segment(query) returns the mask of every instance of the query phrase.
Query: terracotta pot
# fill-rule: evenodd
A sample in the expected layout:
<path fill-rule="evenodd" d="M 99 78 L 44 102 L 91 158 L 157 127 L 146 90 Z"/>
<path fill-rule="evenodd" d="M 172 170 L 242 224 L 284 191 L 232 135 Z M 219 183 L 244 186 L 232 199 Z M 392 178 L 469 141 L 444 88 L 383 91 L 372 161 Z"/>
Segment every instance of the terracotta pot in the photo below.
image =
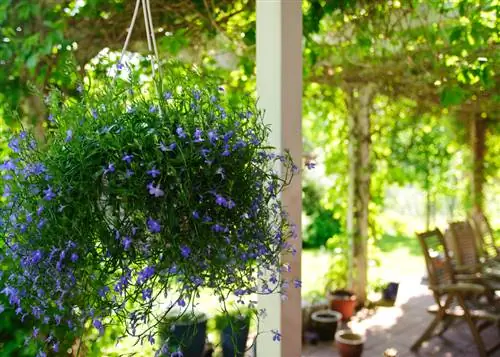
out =
<path fill-rule="evenodd" d="M 313 330 L 317 333 L 320 340 L 325 341 L 330 341 L 334 339 L 337 328 L 339 322 L 342 318 L 342 316 L 339 312 L 331 310 L 321 310 L 315 312 L 311 315 L 312 325 Z"/>
<path fill-rule="evenodd" d="M 362 355 L 365 338 L 364 336 L 354 333 L 349 330 L 339 330 L 335 335 L 335 340 L 337 348 L 341 357 L 359 357 Z"/>
<path fill-rule="evenodd" d="M 349 320 L 354 314 L 357 301 L 356 296 L 352 292 L 345 290 L 336 290 L 329 294 L 330 308 L 332 310 L 340 312 L 342 314 L 344 322 Z"/>

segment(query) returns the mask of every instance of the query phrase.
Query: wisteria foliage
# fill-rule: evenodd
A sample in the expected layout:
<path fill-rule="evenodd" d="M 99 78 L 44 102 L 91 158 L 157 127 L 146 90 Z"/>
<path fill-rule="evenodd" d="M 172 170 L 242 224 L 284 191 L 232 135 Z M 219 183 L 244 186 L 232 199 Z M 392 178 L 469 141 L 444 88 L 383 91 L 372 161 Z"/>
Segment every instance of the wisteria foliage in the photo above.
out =
<path fill-rule="evenodd" d="M 242 301 L 255 294 L 283 293 L 288 283 L 279 278 L 281 252 L 294 250 L 290 240 L 294 233 L 279 199 L 279 193 L 290 181 L 297 168 L 287 153 L 276 153 L 267 143 L 269 131 L 251 95 L 228 101 L 225 90 L 192 71 L 185 71 L 169 76 L 167 81 L 148 90 L 133 77 L 128 81 L 119 80 L 108 88 L 93 91 L 80 87 L 80 99 L 70 102 L 55 92 L 47 100 L 50 109 L 47 136 L 42 144 L 29 131 L 20 131 L 9 141 L 10 157 L 0 167 L 6 184 L 3 190 L 2 231 L 6 252 L 1 258 L 12 267 L 0 289 L 18 315 L 34 324 L 32 338 L 40 347 L 40 356 L 71 346 L 72 340 L 65 335 L 79 336 L 87 328 L 95 329 L 102 335 L 108 325 L 119 323 L 126 328 L 126 334 L 157 345 L 157 325 L 175 310 L 192 306 L 202 289 L 209 289 L 220 298 L 221 304 L 232 298 Z M 157 353 L 178 353 L 169 349 L 167 337 Z"/>

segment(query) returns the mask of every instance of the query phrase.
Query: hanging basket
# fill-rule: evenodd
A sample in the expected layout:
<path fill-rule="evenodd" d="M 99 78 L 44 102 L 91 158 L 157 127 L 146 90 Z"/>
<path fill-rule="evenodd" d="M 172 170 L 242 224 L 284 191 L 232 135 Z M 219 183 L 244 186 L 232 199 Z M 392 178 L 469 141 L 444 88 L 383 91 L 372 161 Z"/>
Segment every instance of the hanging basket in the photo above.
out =
<path fill-rule="evenodd" d="M 292 234 L 278 194 L 290 181 L 293 172 L 297 170 L 288 154 L 277 154 L 267 143 L 269 130 L 250 95 L 228 102 L 223 89 L 191 70 L 177 69 L 168 74 L 159 98 L 134 78 L 94 92 L 83 91 L 77 101 L 69 102 L 56 94 L 52 95 L 46 142 L 38 144 L 30 132 L 22 131 L 10 140 L 11 156 L 1 167 L 7 182 L 4 189 L 3 229 L 7 251 L 4 260 L 11 266 L 10 277 L 0 289 L 8 297 L 12 309 L 35 323 L 34 337 L 39 337 L 42 350 L 57 349 L 62 338 L 58 332 L 63 327 L 77 336 L 89 325 L 103 333 L 107 325 L 118 321 L 127 327 L 127 334 L 154 342 L 155 326 L 171 309 L 191 306 L 201 290 L 208 288 L 223 301 L 232 297 L 241 299 L 257 293 L 267 294 L 281 290 L 283 283 L 277 274 L 265 275 L 259 273 L 265 269 L 278 272 L 281 251 L 294 249 L 287 241 Z"/>

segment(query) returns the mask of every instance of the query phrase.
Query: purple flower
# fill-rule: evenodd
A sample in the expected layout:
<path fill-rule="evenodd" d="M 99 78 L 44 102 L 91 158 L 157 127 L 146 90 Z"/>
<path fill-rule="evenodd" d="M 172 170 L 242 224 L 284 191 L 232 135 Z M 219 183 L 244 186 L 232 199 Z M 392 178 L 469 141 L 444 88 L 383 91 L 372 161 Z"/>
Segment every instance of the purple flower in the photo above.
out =
<path fill-rule="evenodd" d="M 79 258 L 78 254 L 74 253 L 72 253 L 71 258 L 70 258 L 73 263 L 75 263 L 78 259 Z"/>
<path fill-rule="evenodd" d="M 200 100 L 201 96 L 201 92 L 198 90 L 193 90 L 193 95 L 196 101 Z"/>
<path fill-rule="evenodd" d="M 171 353 L 170 357 L 184 357 L 184 355 L 181 351 L 178 351 Z"/>
<path fill-rule="evenodd" d="M 37 209 L 37 211 L 36 211 L 38 216 L 40 216 L 42 213 L 44 209 L 44 208 L 43 206 L 39 206 Z"/>
<path fill-rule="evenodd" d="M 153 292 L 151 288 L 146 288 L 148 289 L 143 289 L 142 292 L 142 296 L 143 300 L 147 300 L 152 298 L 152 292 Z"/>
<path fill-rule="evenodd" d="M 126 236 L 125 236 L 122 241 L 122 242 L 124 249 L 125 250 L 131 249 L 130 248 L 130 247 L 132 243 L 132 239 L 130 237 Z"/>
<path fill-rule="evenodd" d="M 172 93 L 168 91 L 164 93 L 163 96 L 164 100 L 167 100 L 172 98 Z"/>
<path fill-rule="evenodd" d="M 147 171 L 147 175 L 148 174 L 154 178 L 155 178 L 160 175 L 160 171 L 155 168 L 157 167 L 153 167 L 151 170 Z"/>
<path fill-rule="evenodd" d="M 226 232 L 227 230 L 227 228 L 221 225 L 217 224 L 216 224 L 212 226 L 212 231 L 217 232 L 215 233 Z"/>
<path fill-rule="evenodd" d="M 311 161 L 308 162 L 305 163 L 307 164 L 305 164 L 308 169 L 312 169 L 315 168 L 316 165 L 317 164 Z"/>
<path fill-rule="evenodd" d="M 164 195 L 164 191 L 160 188 L 160 184 L 158 183 L 156 187 L 155 187 L 153 183 L 149 183 L 147 186 L 147 187 L 151 196 L 152 195 L 155 197 L 160 197 Z"/>
<path fill-rule="evenodd" d="M 177 127 L 176 132 L 179 138 L 185 138 L 186 136 L 186 135 L 182 127 Z"/>
<path fill-rule="evenodd" d="M 9 141 L 8 146 L 10 149 L 16 153 L 20 153 L 19 140 L 16 136 Z"/>
<path fill-rule="evenodd" d="M 201 137 L 203 133 L 202 130 L 201 130 L 197 128 L 194 133 L 194 138 L 193 142 L 198 143 L 202 142 L 204 141 L 202 137 Z"/>
<path fill-rule="evenodd" d="M 294 281 L 294 287 L 297 288 L 301 288 L 302 286 L 302 282 L 300 280 L 296 279 Z"/>
<path fill-rule="evenodd" d="M 229 150 L 230 148 L 228 144 L 224 145 L 224 150 L 221 155 L 225 157 L 230 156 L 230 150 Z"/>
<path fill-rule="evenodd" d="M 151 105 L 149 109 L 150 114 L 151 113 L 155 113 L 157 110 L 156 106 L 152 105 Z"/>
<path fill-rule="evenodd" d="M 277 342 L 281 341 L 281 335 L 278 330 L 272 330 L 273 336 L 273 341 Z"/>
<path fill-rule="evenodd" d="M 129 169 L 127 169 L 125 175 L 126 178 L 131 178 L 129 177 L 133 176 L 134 173 L 135 172 Z"/>
<path fill-rule="evenodd" d="M 92 116 L 96 119 L 97 119 L 98 115 L 98 114 L 97 110 L 93 109 L 91 111 Z"/>
<path fill-rule="evenodd" d="M 109 287 L 105 286 L 104 287 L 99 289 L 98 291 L 98 295 L 101 297 L 105 297 L 107 293 L 110 290 Z"/>
<path fill-rule="evenodd" d="M 55 352 L 59 352 L 59 344 L 60 343 L 56 342 L 52 345 L 52 350 Z"/>
<path fill-rule="evenodd" d="M 37 228 L 40 229 L 46 224 L 46 220 L 45 219 L 41 219 L 37 225 Z"/>
<path fill-rule="evenodd" d="M 220 206 L 224 206 L 224 208 L 227 204 L 227 201 L 222 195 L 218 194 L 216 194 L 215 199 L 215 203 Z"/>
<path fill-rule="evenodd" d="M 115 167 L 113 163 L 109 163 L 107 168 L 104 169 L 104 174 L 111 173 L 113 173 L 115 171 Z"/>
<path fill-rule="evenodd" d="M 73 133 L 71 129 L 70 129 L 66 131 L 66 135 L 65 142 L 69 142 L 72 138 L 73 137 Z"/>
<path fill-rule="evenodd" d="M 117 70 L 119 71 L 123 70 L 124 66 L 121 62 L 118 62 L 117 65 Z"/>
<path fill-rule="evenodd" d="M 100 335 L 103 335 L 104 331 L 104 328 L 101 321 L 97 319 L 94 319 L 93 322 L 93 326 L 99 331 Z"/>
<path fill-rule="evenodd" d="M 35 327 L 34 326 L 32 335 L 35 339 L 37 337 L 39 333 L 39 329 Z"/>
<path fill-rule="evenodd" d="M 16 167 L 15 163 L 11 160 L 7 160 L 2 164 L 1 169 L 6 170 L 15 170 L 16 168 Z"/>
<path fill-rule="evenodd" d="M 53 123 L 54 121 L 54 115 L 53 114 L 49 114 L 48 119 L 49 122 Z"/>
<path fill-rule="evenodd" d="M 227 201 L 226 207 L 229 209 L 231 209 L 235 207 L 236 205 L 234 201 L 230 199 L 230 200 Z"/>
<path fill-rule="evenodd" d="M 207 134 L 209 140 L 211 144 L 215 144 L 218 139 L 218 136 L 215 130 L 209 130 Z"/>
<path fill-rule="evenodd" d="M 133 155 L 129 154 L 125 154 L 122 158 L 122 161 L 124 161 L 128 164 L 130 164 L 133 158 Z"/>
<path fill-rule="evenodd" d="M 49 185 L 47 189 L 42 192 L 44 192 L 44 196 L 43 198 L 48 201 L 49 201 L 56 197 L 56 194 L 53 192 L 51 187 Z"/>
<path fill-rule="evenodd" d="M 153 276 L 155 272 L 155 268 L 152 266 L 148 266 L 139 272 L 137 280 L 137 284 L 142 284 L 144 283 Z"/>
<path fill-rule="evenodd" d="M 191 249 L 190 248 L 186 246 L 182 246 L 181 249 L 181 255 L 185 258 L 189 257 L 190 253 L 191 253 Z"/>
<path fill-rule="evenodd" d="M 4 192 L 2 196 L 3 197 L 5 198 L 10 196 L 11 192 L 11 188 L 10 185 L 5 184 L 4 187 Z"/>
<path fill-rule="evenodd" d="M 192 215 L 194 219 L 199 219 L 200 217 L 199 213 L 195 210 L 195 211 L 192 212 Z"/>
<path fill-rule="evenodd" d="M 149 217 L 147 221 L 147 226 L 150 233 L 158 233 L 161 231 L 161 227 L 158 221 L 155 220 L 150 217 Z"/>

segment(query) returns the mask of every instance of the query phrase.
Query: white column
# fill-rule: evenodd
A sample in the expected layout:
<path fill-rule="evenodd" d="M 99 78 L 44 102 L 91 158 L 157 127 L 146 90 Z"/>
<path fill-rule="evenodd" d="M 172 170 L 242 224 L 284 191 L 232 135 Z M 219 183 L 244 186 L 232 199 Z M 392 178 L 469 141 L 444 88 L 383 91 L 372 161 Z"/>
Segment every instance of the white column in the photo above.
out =
<path fill-rule="evenodd" d="M 301 0 L 257 0 L 257 90 L 261 109 L 265 110 L 265 121 L 271 125 L 272 131 L 270 138 L 271 144 L 282 151 L 288 148 L 297 166 L 302 167 L 301 101 L 302 95 L 302 4 Z M 300 357 L 302 332 L 301 293 L 300 288 L 293 288 L 293 282 L 288 290 L 288 299 L 282 303 L 279 294 L 259 297 L 259 309 L 266 309 L 267 317 L 261 321 L 261 331 L 279 330 L 282 336 L 281 343 L 276 343 L 269 332 L 261 334 L 257 341 L 257 357 Z M 282 199 L 292 222 L 296 224 L 299 236 L 295 244 L 297 251 L 295 256 L 283 256 L 282 261 L 290 263 L 292 271 L 283 278 L 288 279 L 301 276 L 301 178 L 299 173 L 294 179 L 292 183 L 282 195 Z"/>

